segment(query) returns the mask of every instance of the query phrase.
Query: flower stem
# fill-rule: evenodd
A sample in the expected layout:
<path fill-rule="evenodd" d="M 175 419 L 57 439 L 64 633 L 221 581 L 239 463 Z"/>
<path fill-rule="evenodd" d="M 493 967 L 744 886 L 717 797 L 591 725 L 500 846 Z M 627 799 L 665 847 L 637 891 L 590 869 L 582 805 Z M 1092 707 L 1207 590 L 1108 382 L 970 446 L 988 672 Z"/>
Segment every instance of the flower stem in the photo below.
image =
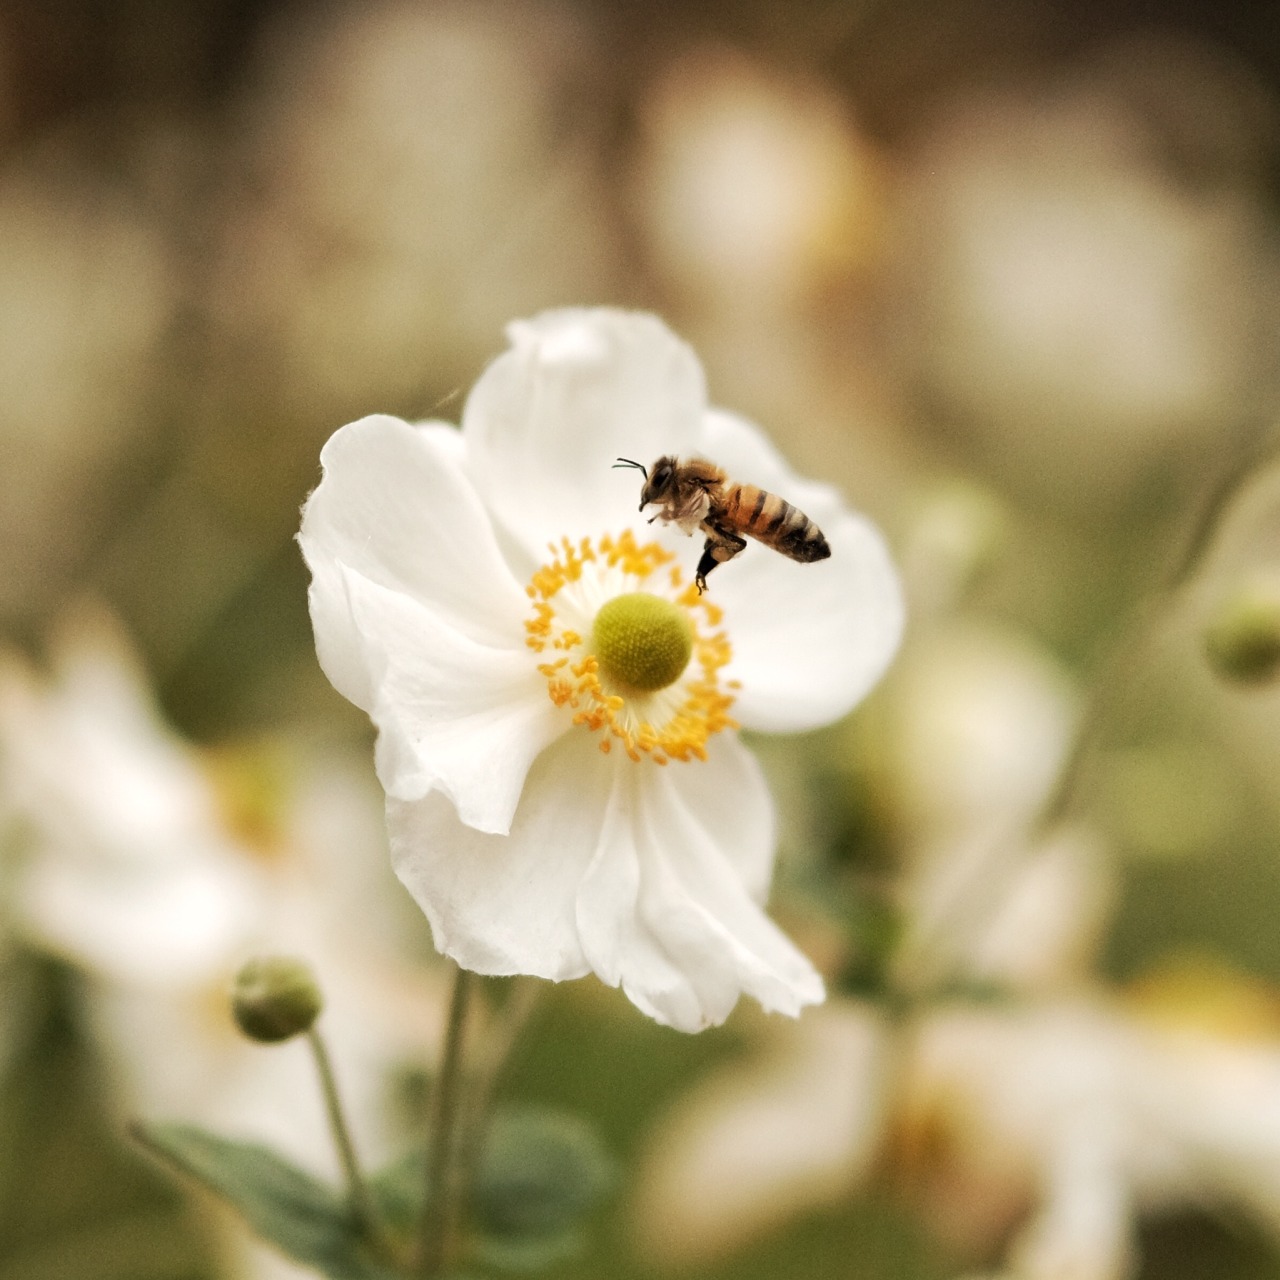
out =
<path fill-rule="evenodd" d="M 1226 467 L 1203 498 L 1180 549 L 1152 589 L 1134 606 L 1096 668 L 1089 696 L 1055 780 L 1039 807 L 1015 834 L 1004 837 L 956 884 L 930 920 L 919 929 L 911 953 L 901 959 L 898 981 L 912 992 L 946 985 L 949 970 L 956 970 L 965 949 L 979 936 L 1002 900 L 1002 887 L 1020 866 L 1032 845 L 1046 837 L 1070 815 L 1091 759 L 1116 706 L 1138 671 L 1153 630 L 1172 609 L 1182 591 L 1204 565 L 1221 528 L 1260 467 L 1276 457 L 1277 439 L 1269 432 L 1259 436 Z"/>
<path fill-rule="evenodd" d="M 377 1236 L 377 1221 L 370 1195 L 361 1171 L 338 1091 L 330 1057 L 323 1039 L 317 1027 L 313 1025 L 306 1033 L 317 1069 L 329 1123 L 346 1180 L 351 1209 L 358 1226 L 367 1239 L 375 1240 Z"/>
<path fill-rule="evenodd" d="M 1053 787 L 1032 820 L 1030 834 L 1045 834 L 1066 815 L 1079 783 L 1085 761 L 1091 753 L 1119 689 L 1123 688 L 1140 666 L 1144 645 L 1163 614 L 1168 612 L 1181 591 L 1201 569 L 1224 522 L 1261 466 L 1274 456 L 1276 443 L 1269 433 L 1244 450 L 1221 473 L 1204 498 L 1179 551 L 1153 590 L 1136 605 L 1095 676 L 1093 691 Z"/>
<path fill-rule="evenodd" d="M 506 1000 L 486 1034 L 484 1051 L 471 1076 L 465 1108 L 465 1125 L 460 1154 L 461 1167 L 469 1173 L 475 1167 L 486 1135 L 488 1118 L 495 1087 L 517 1041 L 527 1025 L 543 989 L 543 984 L 538 978 L 516 977 Z"/>
<path fill-rule="evenodd" d="M 439 1276 L 448 1262 L 456 1231 L 459 1208 L 458 1149 L 458 1128 L 462 1110 L 462 1051 L 474 975 L 459 967 L 455 977 L 440 1068 L 433 1090 L 431 1123 L 427 1156 L 427 1178 L 418 1272 L 426 1280 Z"/>

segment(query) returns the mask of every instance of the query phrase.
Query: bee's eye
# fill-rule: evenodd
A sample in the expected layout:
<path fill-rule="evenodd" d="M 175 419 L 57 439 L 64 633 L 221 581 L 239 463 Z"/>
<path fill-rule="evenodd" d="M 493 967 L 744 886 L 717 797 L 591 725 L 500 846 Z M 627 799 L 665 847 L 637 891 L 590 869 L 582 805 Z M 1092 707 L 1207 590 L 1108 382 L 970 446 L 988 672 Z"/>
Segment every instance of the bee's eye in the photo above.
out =
<path fill-rule="evenodd" d="M 654 478 L 655 482 L 660 486 L 664 486 L 671 480 L 672 471 L 670 467 L 664 465 L 655 473 Z"/>

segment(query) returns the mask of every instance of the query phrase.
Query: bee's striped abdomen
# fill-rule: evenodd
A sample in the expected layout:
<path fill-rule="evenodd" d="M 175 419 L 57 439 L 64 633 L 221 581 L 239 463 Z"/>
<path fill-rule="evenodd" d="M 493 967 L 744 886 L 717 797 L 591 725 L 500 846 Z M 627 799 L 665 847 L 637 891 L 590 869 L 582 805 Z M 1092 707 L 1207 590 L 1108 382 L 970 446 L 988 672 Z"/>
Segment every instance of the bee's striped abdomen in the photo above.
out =
<path fill-rule="evenodd" d="M 817 524 L 797 508 L 779 496 L 752 485 L 736 485 L 727 494 L 725 506 L 727 521 L 731 526 L 797 561 L 811 562 L 830 557 L 830 547 Z"/>

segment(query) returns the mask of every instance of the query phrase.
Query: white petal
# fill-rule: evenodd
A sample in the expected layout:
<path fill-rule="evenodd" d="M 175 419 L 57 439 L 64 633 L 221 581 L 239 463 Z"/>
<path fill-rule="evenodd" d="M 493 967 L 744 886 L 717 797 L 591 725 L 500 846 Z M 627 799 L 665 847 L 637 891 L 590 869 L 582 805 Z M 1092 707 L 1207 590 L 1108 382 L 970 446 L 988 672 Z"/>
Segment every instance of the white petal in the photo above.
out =
<path fill-rule="evenodd" d="M 379 731 L 377 750 L 378 777 L 389 796 L 413 801 L 438 788 L 454 803 L 461 821 L 482 831 L 504 833 L 510 826 L 529 766 L 546 745 L 564 731 L 564 720 L 547 696 L 546 685 L 528 648 L 488 646 L 453 628 L 430 607 L 344 568 L 341 572 L 354 636 L 358 637 L 360 661 L 373 691 L 369 712 Z"/>
<path fill-rule="evenodd" d="M 646 1262 L 653 1274 L 668 1275 L 695 1269 L 705 1272 L 726 1255 L 741 1250 L 805 1213 L 847 1202 L 883 1148 L 885 1072 L 890 1065 L 889 1036 L 883 1016 L 871 1007 L 845 1000 L 811 1011 L 794 1023 L 773 1023 L 759 1053 L 745 1061 L 737 1057 L 681 1094 L 673 1107 L 650 1131 L 635 1182 L 634 1216 Z"/>
<path fill-rule="evenodd" d="M 233 851 L 210 840 L 201 847 L 194 838 L 168 865 L 137 863 L 130 865 L 109 857 L 46 847 L 17 887 L 18 909 L 26 928 L 43 944 L 98 972 L 127 983 L 160 986 L 207 982 L 224 976 L 229 955 L 243 945 L 260 914 L 264 888 L 253 868 Z"/>
<path fill-rule="evenodd" d="M 740 752 L 726 740 L 713 743 L 707 762 L 656 769 L 619 763 L 596 858 L 583 882 L 578 903 L 579 930 L 591 966 L 605 981 L 621 985 L 636 1005 L 659 1021 L 688 1032 L 722 1022 L 744 991 L 768 1009 L 794 1014 L 823 998 L 822 982 L 810 964 L 756 904 L 731 856 L 740 841 L 753 847 L 771 826 L 771 805 L 766 791 L 746 786 Z M 689 772 L 706 774 L 691 784 Z"/>
<path fill-rule="evenodd" d="M 512 643 L 528 602 L 500 553 L 490 521 L 463 469 L 456 431 L 437 424 L 412 426 L 398 419 L 376 414 L 337 430 L 322 450 L 323 479 L 304 507 L 299 541 L 314 578 L 309 596 L 320 662 L 336 689 L 367 711 L 373 692 L 360 662 L 358 638 L 352 634 L 338 566 L 347 566 L 371 581 L 430 603 L 434 612 L 459 631 L 491 644 Z"/>
<path fill-rule="evenodd" d="M 707 765 L 682 767 L 678 775 L 679 788 L 685 802 L 709 830 L 724 834 L 722 850 L 753 899 L 763 904 L 769 892 L 777 844 L 777 825 L 768 782 L 756 756 L 734 735 L 722 734 L 713 740 L 714 765 L 709 759 Z"/>
<path fill-rule="evenodd" d="M 468 398 L 462 421 L 471 475 L 492 512 L 537 561 L 543 559 L 547 542 L 642 526 L 638 508 L 642 479 L 637 471 L 611 468 L 619 455 L 648 465 L 663 452 L 687 452 L 700 434 L 706 387 L 696 355 L 654 316 L 606 309 L 552 311 L 509 326 L 512 348 L 489 365 Z"/>
<path fill-rule="evenodd" d="M 723 675 L 742 682 L 733 714 L 745 727 L 774 732 L 798 731 L 828 723 L 852 709 L 878 680 L 899 646 L 906 615 L 899 579 L 881 535 L 871 523 L 846 508 L 832 488 L 796 477 L 756 429 L 730 415 L 713 411 L 707 415 L 707 449 L 737 479 L 776 491 L 820 524 L 833 552 L 829 559 L 811 564 L 796 563 L 759 544 L 751 543 L 735 560 L 717 570 L 708 585 L 712 600 L 725 609 L 725 624 L 733 646 L 733 660 Z"/>
<path fill-rule="evenodd" d="M 703 418 L 699 446 L 704 455 L 720 465 L 734 481 L 753 484 L 781 495 L 821 524 L 847 508 L 838 490 L 832 485 L 800 476 L 790 466 L 763 431 L 749 421 L 732 412 L 713 407 L 708 409 Z"/>
<path fill-rule="evenodd" d="M 640 1009 L 662 1022 L 690 1032 L 724 1020 L 744 990 L 767 1007 L 791 1013 L 822 999 L 822 982 L 805 959 L 754 903 L 728 852 L 740 840 L 750 851 L 743 861 L 757 866 L 762 833 L 772 830 L 768 792 L 741 788 L 754 775 L 744 770 L 742 748 L 713 752 L 707 764 L 660 768 L 600 754 L 595 736 L 571 731 L 545 751 L 531 769 L 510 836 L 486 835 L 460 824 L 447 802 L 435 794 L 413 802 L 388 799 L 388 822 L 395 870 L 428 917 L 438 949 L 468 969 L 491 974 L 523 973 L 559 980 L 595 970 L 605 982 L 621 986 Z M 676 776 L 684 768 L 709 772 L 694 788 Z"/>
<path fill-rule="evenodd" d="M 528 974 L 559 981 L 584 975 L 589 969 L 580 945 L 574 911 L 579 884 L 597 848 L 610 780 L 609 761 L 596 749 L 594 736 L 572 731 L 542 754 L 529 772 L 525 793 L 509 836 L 483 834 L 460 823 L 447 801 L 435 794 L 413 803 L 389 799 L 386 814 L 396 872 L 429 919 L 437 949 L 470 970 L 495 975 Z"/>

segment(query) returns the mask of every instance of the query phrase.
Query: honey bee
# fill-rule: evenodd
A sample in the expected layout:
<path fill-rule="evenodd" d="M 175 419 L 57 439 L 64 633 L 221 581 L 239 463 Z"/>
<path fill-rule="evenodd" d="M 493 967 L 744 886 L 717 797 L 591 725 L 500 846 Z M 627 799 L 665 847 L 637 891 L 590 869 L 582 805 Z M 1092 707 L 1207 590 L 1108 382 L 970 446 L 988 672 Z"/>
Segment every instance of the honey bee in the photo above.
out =
<path fill-rule="evenodd" d="M 633 460 L 618 457 L 614 467 L 634 467 L 645 475 L 639 510 L 656 503 L 661 509 L 649 520 L 673 523 L 689 536 L 700 528 L 707 536 L 694 580 L 700 593 L 707 589 L 707 576 L 717 565 L 729 561 L 746 547 L 746 534 L 790 558 L 805 563 L 823 560 L 831 555 L 830 545 L 815 522 L 783 498 L 756 486 L 730 481 L 721 467 L 698 457 L 683 462 L 672 456 L 662 456 L 648 469 Z"/>

